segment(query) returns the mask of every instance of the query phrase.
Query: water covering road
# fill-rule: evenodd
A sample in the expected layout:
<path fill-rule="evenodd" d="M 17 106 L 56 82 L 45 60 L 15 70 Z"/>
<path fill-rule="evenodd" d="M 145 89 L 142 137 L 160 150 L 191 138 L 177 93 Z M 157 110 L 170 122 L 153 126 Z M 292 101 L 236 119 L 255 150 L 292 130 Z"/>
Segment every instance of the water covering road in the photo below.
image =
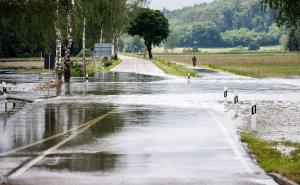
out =
<path fill-rule="evenodd" d="M 223 94 L 224 86 L 234 89 L 238 89 L 245 99 L 251 99 L 253 93 L 259 91 L 256 99 L 272 98 L 283 92 L 291 95 L 299 93 L 299 86 L 283 83 L 279 85 L 268 81 L 259 83 L 255 80 L 236 77 L 226 78 L 210 76 L 205 78 L 193 79 L 189 82 L 185 79 L 169 77 L 153 66 L 147 70 L 145 66 L 152 66 L 145 61 L 126 57 L 123 64 L 114 69 L 115 72 L 105 75 L 99 74 L 88 82 L 83 82 L 79 79 L 73 79 L 72 84 L 65 84 L 60 91 L 61 96 L 47 100 L 40 100 L 32 104 L 28 104 L 21 110 L 15 114 L 0 120 L 0 174 L 8 176 L 9 182 L 17 185 L 30 184 L 131 184 L 243 184 L 247 185 L 266 184 L 276 184 L 258 167 L 253 163 L 239 141 L 237 133 L 235 120 L 224 111 Z M 299 96 L 294 95 L 293 100 L 298 100 Z M 155 75 L 159 76 L 150 76 L 145 73 Z M 52 91 L 53 96 L 57 92 Z M 123 73 L 125 68 L 127 73 Z"/>

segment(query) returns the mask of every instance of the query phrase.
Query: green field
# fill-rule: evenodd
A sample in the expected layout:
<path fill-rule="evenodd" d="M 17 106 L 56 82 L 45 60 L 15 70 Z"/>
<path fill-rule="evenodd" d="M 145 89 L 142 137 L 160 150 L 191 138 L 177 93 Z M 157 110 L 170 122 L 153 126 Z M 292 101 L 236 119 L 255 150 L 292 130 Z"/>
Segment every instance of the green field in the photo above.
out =
<path fill-rule="evenodd" d="M 254 136 L 242 133 L 241 136 L 241 141 L 248 144 L 249 152 L 255 155 L 257 161 L 264 170 L 268 173 L 277 173 L 290 179 L 298 183 L 300 183 L 300 143 L 294 143 L 286 141 L 280 142 L 276 142 L 266 141 L 258 139 Z M 288 154 L 283 154 L 277 150 L 277 146 L 293 147 L 293 150 Z"/>
<path fill-rule="evenodd" d="M 196 56 L 200 65 L 206 67 L 218 70 L 226 71 L 232 73 L 240 75 L 254 77 L 258 78 L 273 77 L 287 77 L 300 76 L 300 53 L 261 53 L 257 52 L 255 53 L 233 54 L 201 54 Z M 192 65 L 191 59 L 193 55 L 158 55 L 158 58 L 171 62 L 187 64 Z"/>
<path fill-rule="evenodd" d="M 201 54 L 200 53 L 204 54 L 211 53 L 223 53 L 242 52 L 249 52 L 247 47 L 233 47 L 231 48 L 198 48 L 199 52 L 195 53 L 197 54 Z M 153 53 L 158 54 L 184 54 L 184 49 L 192 49 L 190 48 L 175 48 L 172 53 L 171 49 L 170 51 L 169 49 L 167 53 L 166 50 L 164 48 L 160 47 L 157 47 L 153 48 Z M 281 47 L 280 45 L 276 45 L 274 46 L 262 46 L 258 52 L 279 52 L 281 51 Z"/>

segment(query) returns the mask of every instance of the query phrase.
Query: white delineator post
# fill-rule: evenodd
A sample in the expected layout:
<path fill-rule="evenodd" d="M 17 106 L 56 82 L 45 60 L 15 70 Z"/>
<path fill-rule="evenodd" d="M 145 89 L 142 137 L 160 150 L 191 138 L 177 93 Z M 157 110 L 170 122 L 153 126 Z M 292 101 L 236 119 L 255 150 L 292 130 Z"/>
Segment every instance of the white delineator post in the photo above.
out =
<path fill-rule="evenodd" d="M 253 102 L 251 108 L 251 124 L 250 126 L 252 131 L 256 131 L 257 127 L 257 120 L 256 116 L 257 112 L 257 103 L 255 102 Z"/>
<path fill-rule="evenodd" d="M 227 103 L 228 91 L 228 89 L 226 85 L 224 88 L 224 103 Z"/>
<path fill-rule="evenodd" d="M 234 93 L 234 104 L 235 116 L 239 115 L 238 114 L 238 108 L 239 98 L 238 93 L 236 90 Z"/>

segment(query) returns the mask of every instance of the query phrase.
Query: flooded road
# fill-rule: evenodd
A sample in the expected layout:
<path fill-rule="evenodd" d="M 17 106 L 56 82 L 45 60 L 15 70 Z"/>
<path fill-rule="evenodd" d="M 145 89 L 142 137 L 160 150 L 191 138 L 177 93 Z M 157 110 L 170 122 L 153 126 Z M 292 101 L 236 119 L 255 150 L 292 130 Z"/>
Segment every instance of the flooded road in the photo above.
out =
<path fill-rule="evenodd" d="M 105 75 L 99 74 L 87 82 L 74 78 L 70 84 L 65 84 L 59 92 L 60 96 L 50 99 L 40 99 L 32 104 L 28 104 L 14 115 L 0 117 L 0 175 L 8 176 L 9 184 L 67 184 L 192 184 L 276 184 L 253 163 L 240 142 L 237 134 L 238 120 L 233 118 L 228 111 L 228 106 L 224 103 L 223 90 L 225 86 L 230 90 L 228 101 L 229 106 L 233 97 L 233 91 L 237 90 L 241 98 L 241 106 L 248 106 L 247 101 L 272 101 L 275 97 L 277 101 L 300 102 L 299 92 L 300 86 L 288 83 L 279 83 L 270 79 L 263 81 L 245 78 L 203 77 L 189 81 L 181 78 L 169 78 L 165 75 L 161 76 L 152 76 L 133 73 L 116 72 Z M 55 90 L 51 90 L 52 96 L 56 94 Z M 133 65 L 128 58 L 129 65 Z"/>

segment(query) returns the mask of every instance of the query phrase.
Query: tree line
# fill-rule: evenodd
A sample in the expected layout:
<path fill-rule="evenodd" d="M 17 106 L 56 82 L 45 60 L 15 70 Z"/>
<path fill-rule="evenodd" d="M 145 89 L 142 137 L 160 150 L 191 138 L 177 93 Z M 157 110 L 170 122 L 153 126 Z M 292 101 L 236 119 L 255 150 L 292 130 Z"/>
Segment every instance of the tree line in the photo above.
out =
<path fill-rule="evenodd" d="M 116 52 L 118 46 L 118 42 L 121 35 L 126 29 L 130 22 L 137 14 L 139 9 L 147 4 L 147 0 L 49 0 L 1 0 L 0 5 L 0 57 L 25 57 L 40 56 L 40 52 L 47 53 L 55 53 L 56 57 L 57 66 L 60 66 L 61 56 L 63 53 L 65 59 L 64 63 L 65 77 L 68 81 L 70 74 L 69 70 L 70 66 L 70 56 L 78 54 L 82 49 L 89 48 L 93 48 L 94 43 L 99 42 L 108 42 L 113 43 Z M 85 51 L 82 55 L 85 56 Z"/>
<path fill-rule="evenodd" d="M 119 36 L 120 32 L 126 31 L 126 27 L 138 12 L 138 8 L 146 4 L 146 0 L 74 0 L 74 6 L 71 0 L 14 0 L 0 0 L 0 57 L 19 57 L 40 56 L 41 51 L 46 52 L 55 52 L 55 43 L 56 36 L 55 23 L 58 23 L 57 27 L 61 27 L 62 38 L 66 38 L 67 32 L 66 7 L 72 6 L 72 10 L 71 14 L 73 21 L 73 42 L 71 50 L 72 55 L 78 54 L 82 47 L 83 17 L 86 19 L 86 48 L 92 48 L 94 43 L 99 42 L 102 35 L 102 40 L 112 42 L 113 38 Z"/>
<path fill-rule="evenodd" d="M 284 15 L 276 13 L 276 9 L 265 4 L 263 4 L 261 0 L 219 0 L 211 3 L 206 3 L 184 8 L 179 10 L 171 11 L 164 9 L 164 13 L 170 22 L 171 28 L 171 33 L 166 43 L 166 48 L 181 47 L 226 47 L 247 46 L 251 42 L 255 42 L 260 45 L 274 45 L 279 44 L 280 38 L 288 33 L 290 29 L 284 23 L 278 24 L 284 26 L 279 28 L 276 24 L 276 18 L 284 17 Z M 290 21 L 290 23 L 294 23 L 295 21 Z M 264 1 L 268 4 L 268 0 Z M 274 2 L 281 2 L 274 0 Z M 293 2 L 289 4 L 292 6 Z M 295 10 L 294 14 L 298 12 Z"/>

